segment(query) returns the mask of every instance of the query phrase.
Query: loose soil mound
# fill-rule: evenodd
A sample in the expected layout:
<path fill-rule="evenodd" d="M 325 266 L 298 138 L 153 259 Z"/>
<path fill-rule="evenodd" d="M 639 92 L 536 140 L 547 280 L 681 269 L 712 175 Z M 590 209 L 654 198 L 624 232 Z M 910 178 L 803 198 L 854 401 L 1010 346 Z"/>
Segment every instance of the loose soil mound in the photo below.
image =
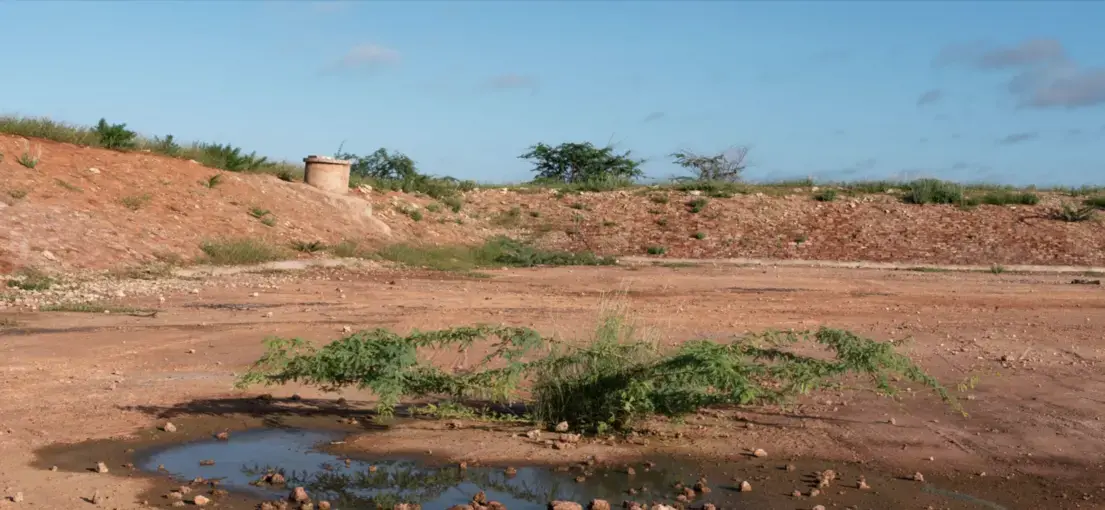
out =
<path fill-rule="evenodd" d="M 738 257 L 887 262 L 976 264 L 1105 265 L 1105 222 L 1064 223 L 1046 216 L 1065 198 L 1045 193 L 1037 206 L 981 206 L 967 210 L 945 205 L 906 205 L 889 195 L 863 195 L 830 202 L 813 201 L 810 189 L 795 189 L 783 196 L 741 195 L 730 198 L 705 198 L 682 192 L 645 190 L 567 195 L 544 190 L 529 193 L 486 188 L 466 193 L 459 213 L 426 197 L 355 191 L 345 198 L 326 195 L 298 182 L 285 182 L 272 175 L 226 173 L 191 162 L 147 153 L 125 153 L 40 140 L 29 141 L 32 148 L 41 148 L 40 163 L 29 169 L 17 162 L 29 142 L 21 137 L 0 136 L 0 261 L 0 274 L 25 266 L 62 270 L 101 269 L 140 264 L 160 259 L 195 259 L 202 241 L 223 238 L 254 238 L 285 247 L 297 242 L 353 240 L 367 248 L 393 242 L 470 243 L 501 232 L 530 237 L 551 248 L 594 251 L 606 255 L 646 255 L 699 258 Z M 208 179 L 222 173 L 221 182 L 211 187 Z M 702 199 L 698 212 L 687 202 Z"/>

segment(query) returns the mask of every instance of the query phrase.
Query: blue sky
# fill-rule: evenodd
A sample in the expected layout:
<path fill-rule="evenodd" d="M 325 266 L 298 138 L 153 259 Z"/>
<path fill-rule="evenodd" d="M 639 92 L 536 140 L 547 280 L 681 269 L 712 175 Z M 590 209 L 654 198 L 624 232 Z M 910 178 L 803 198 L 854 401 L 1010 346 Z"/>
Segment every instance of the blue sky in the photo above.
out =
<path fill-rule="evenodd" d="M 527 163 L 516 158 L 531 144 L 572 141 L 611 142 L 648 159 L 648 175 L 663 178 L 680 172 L 665 155 L 680 149 L 714 153 L 736 145 L 749 146 L 747 177 L 754 180 L 806 177 L 839 180 L 931 176 L 970 181 L 1075 185 L 1105 180 L 1105 2 L 805 2 L 671 1 L 297 2 L 155 1 L 0 2 L 6 79 L 0 85 L 0 111 L 89 124 L 103 116 L 149 135 L 173 133 L 178 139 L 229 142 L 281 160 L 334 152 L 344 140 L 346 150 L 366 153 L 382 146 L 408 153 L 427 173 L 488 181 L 520 181 L 531 176 Z"/>

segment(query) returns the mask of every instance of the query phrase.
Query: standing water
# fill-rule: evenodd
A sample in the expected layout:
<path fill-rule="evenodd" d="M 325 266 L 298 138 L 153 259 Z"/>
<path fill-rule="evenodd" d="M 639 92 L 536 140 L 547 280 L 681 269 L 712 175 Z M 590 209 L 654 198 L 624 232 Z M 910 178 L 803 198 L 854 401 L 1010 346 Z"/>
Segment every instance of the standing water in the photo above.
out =
<path fill-rule="evenodd" d="M 551 500 L 586 502 L 594 498 L 607 499 L 618 505 L 631 488 L 639 494 L 638 499 L 665 499 L 677 479 L 667 471 L 638 469 L 632 476 L 624 470 L 597 469 L 586 474 L 582 466 L 568 471 L 522 466 L 509 475 L 503 468 L 473 467 L 462 469 L 458 466 L 433 467 L 409 460 L 384 460 L 371 462 L 344 458 L 321 451 L 316 447 L 342 439 L 341 433 L 295 429 L 256 429 L 232 434 L 227 441 L 208 440 L 172 446 L 146 452 L 138 459 L 137 466 L 146 471 L 168 473 L 177 478 L 190 480 L 198 477 L 218 481 L 223 488 L 252 494 L 262 499 L 284 498 L 292 487 L 302 486 L 315 501 L 328 500 L 337 509 L 365 509 L 388 508 L 399 502 L 418 503 L 429 509 L 441 509 L 470 502 L 478 492 L 485 491 L 488 500 L 500 502 L 511 510 L 540 510 Z M 257 483 L 266 473 L 282 473 L 287 485 L 275 487 Z"/>

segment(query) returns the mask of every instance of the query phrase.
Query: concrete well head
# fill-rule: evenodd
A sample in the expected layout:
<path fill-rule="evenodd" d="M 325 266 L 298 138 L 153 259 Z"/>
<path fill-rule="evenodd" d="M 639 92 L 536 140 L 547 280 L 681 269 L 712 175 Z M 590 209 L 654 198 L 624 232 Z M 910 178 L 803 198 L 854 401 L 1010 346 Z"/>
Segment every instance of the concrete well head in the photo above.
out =
<path fill-rule="evenodd" d="M 331 193 L 344 194 L 348 192 L 352 161 L 338 159 L 324 156 L 310 155 L 304 159 L 305 166 L 304 175 L 304 182 L 318 189 Z"/>

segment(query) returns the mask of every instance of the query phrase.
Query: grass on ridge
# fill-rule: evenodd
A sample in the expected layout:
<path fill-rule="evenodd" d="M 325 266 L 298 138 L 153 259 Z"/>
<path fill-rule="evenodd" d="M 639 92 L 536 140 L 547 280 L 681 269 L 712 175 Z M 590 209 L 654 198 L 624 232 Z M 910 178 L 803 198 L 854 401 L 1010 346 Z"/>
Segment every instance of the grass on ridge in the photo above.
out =
<path fill-rule="evenodd" d="M 38 138 L 77 145 L 128 151 L 146 151 L 180 159 L 196 161 L 206 166 L 236 172 L 260 172 L 277 174 L 286 173 L 293 175 L 302 173 L 301 165 L 271 161 L 254 153 L 246 153 L 240 148 L 229 144 L 209 143 L 192 143 L 180 145 L 171 136 L 148 138 L 126 129 L 125 124 L 110 124 L 102 120 L 98 125 L 91 127 L 60 122 L 45 118 L 0 115 L 0 133 L 33 138 Z"/>

